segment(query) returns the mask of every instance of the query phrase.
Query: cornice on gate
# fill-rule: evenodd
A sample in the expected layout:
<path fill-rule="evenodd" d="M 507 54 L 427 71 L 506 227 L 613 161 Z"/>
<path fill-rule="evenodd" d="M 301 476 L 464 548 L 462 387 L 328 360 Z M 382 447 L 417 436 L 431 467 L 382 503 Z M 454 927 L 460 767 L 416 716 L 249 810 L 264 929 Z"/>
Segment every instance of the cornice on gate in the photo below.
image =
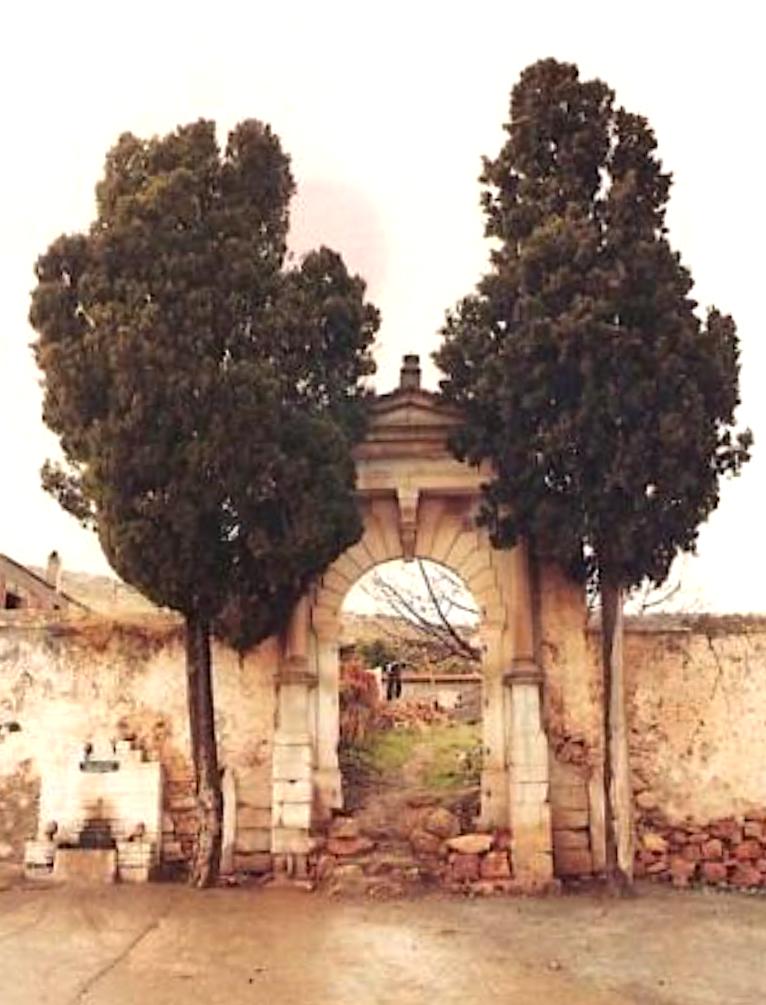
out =
<path fill-rule="evenodd" d="M 441 402 L 435 394 L 420 390 L 398 390 L 379 397 L 370 404 L 370 424 L 365 441 L 356 448 L 355 455 L 358 461 L 407 453 L 419 455 L 452 457 L 446 442 L 449 435 L 460 424 L 460 413 Z"/>
<path fill-rule="evenodd" d="M 411 536 L 412 511 L 417 508 L 417 494 L 468 495 L 477 494 L 483 481 L 488 477 L 489 469 L 470 466 L 455 459 L 448 446 L 448 438 L 461 423 L 460 411 L 445 403 L 436 394 L 420 389 L 420 369 L 417 355 L 404 356 L 399 387 L 392 392 L 375 398 L 370 407 L 370 422 L 365 440 L 356 447 L 354 453 L 357 470 L 357 491 L 364 496 L 393 492 L 399 501 L 404 535 Z"/>

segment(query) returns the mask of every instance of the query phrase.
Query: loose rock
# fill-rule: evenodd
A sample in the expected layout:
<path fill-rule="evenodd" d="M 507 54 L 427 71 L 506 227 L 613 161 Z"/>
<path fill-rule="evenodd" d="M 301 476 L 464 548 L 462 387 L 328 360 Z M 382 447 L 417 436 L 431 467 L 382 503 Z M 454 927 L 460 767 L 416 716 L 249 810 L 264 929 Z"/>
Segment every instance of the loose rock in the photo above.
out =
<path fill-rule="evenodd" d="M 450 878 L 457 882 L 467 882 L 478 880 L 480 876 L 480 859 L 478 854 L 457 854 L 452 860 L 450 864 Z"/>
<path fill-rule="evenodd" d="M 642 835 L 641 841 L 644 848 L 648 851 L 654 853 L 664 853 L 668 848 L 668 841 L 659 834 L 651 832 L 647 832 Z"/>
<path fill-rule="evenodd" d="M 346 857 L 364 854 L 372 850 L 375 846 L 375 842 L 368 838 L 364 837 L 351 838 L 329 837 L 326 848 L 328 853 L 340 857 Z"/>
<path fill-rule="evenodd" d="M 358 821 L 352 817 L 344 817 L 340 816 L 334 818 L 330 827 L 330 836 L 334 838 L 355 839 L 360 836 L 360 831 Z"/>
<path fill-rule="evenodd" d="M 510 878 L 511 872 L 508 856 L 505 851 L 492 851 L 482 856 L 480 863 L 480 873 L 482 877 L 486 879 L 501 879 Z"/>
<path fill-rule="evenodd" d="M 456 816 L 444 807 L 437 807 L 429 812 L 425 817 L 422 824 L 422 829 L 441 838 L 450 838 L 459 835 L 460 831 L 460 823 Z"/>
<path fill-rule="evenodd" d="M 472 833 L 458 836 L 448 839 L 447 845 L 450 850 L 466 855 L 478 855 L 489 851 L 492 846 L 492 835 L 479 833 Z"/>
<path fill-rule="evenodd" d="M 435 834 L 423 830 L 416 829 L 411 834 L 409 839 L 412 849 L 418 855 L 434 856 L 440 853 L 442 846 L 442 838 Z"/>

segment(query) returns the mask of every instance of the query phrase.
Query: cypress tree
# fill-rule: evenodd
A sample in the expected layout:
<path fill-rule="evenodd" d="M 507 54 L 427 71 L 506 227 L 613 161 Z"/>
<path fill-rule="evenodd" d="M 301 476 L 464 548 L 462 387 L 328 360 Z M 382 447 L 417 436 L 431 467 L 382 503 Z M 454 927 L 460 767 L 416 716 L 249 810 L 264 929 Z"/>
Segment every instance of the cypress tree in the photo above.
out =
<path fill-rule="evenodd" d="M 448 314 L 436 360 L 443 371 L 442 394 L 462 409 L 466 420 L 452 442 L 457 456 L 470 462 L 491 461 L 495 472 L 485 489 L 481 518 L 497 546 L 509 547 L 523 534 L 541 551 L 580 571 L 600 594 L 603 638 L 604 760 L 608 877 L 613 888 L 624 888 L 632 879 L 633 838 L 621 650 L 623 596 L 643 580 L 662 583 L 676 554 L 694 550 L 700 524 L 718 504 L 720 476 L 737 473 L 748 458 L 752 435 L 732 429 L 738 398 L 738 343 L 734 321 L 711 307 L 702 321 L 690 295 L 693 280 L 669 244 L 665 215 L 671 180 L 657 157 L 655 137 L 646 119 L 616 106 L 613 92 L 600 80 L 582 81 L 576 66 L 546 59 L 527 68 L 512 91 L 506 141 L 496 159 L 484 161 L 482 199 L 488 236 L 493 240 L 490 267 L 473 292 Z"/>
<path fill-rule="evenodd" d="M 33 349 L 44 376 L 44 420 L 59 437 L 67 466 L 45 464 L 43 482 L 65 508 L 96 529 L 107 559 L 118 574 L 157 603 L 180 611 L 185 621 L 188 706 L 201 828 L 191 880 L 202 887 L 216 881 L 220 851 L 222 807 L 211 674 L 211 632 L 244 650 L 284 627 L 294 604 L 314 578 L 362 534 L 354 494 L 355 472 L 350 448 L 364 433 L 366 392 L 363 378 L 374 370 L 369 351 L 379 322 L 360 278 L 349 275 L 340 256 L 323 247 L 294 266 L 285 259 L 289 201 L 295 188 L 288 160 L 272 130 L 256 121 L 244 121 L 231 132 L 224 152 L 217 146 L 214 123 L 202 120 L 146 141 L 125 133 L 107 156 L 104 176 L 97 188 L 97 217 L 86 234 L 59 236 L 37 262 L 30 320 L 39 335 Z"/>

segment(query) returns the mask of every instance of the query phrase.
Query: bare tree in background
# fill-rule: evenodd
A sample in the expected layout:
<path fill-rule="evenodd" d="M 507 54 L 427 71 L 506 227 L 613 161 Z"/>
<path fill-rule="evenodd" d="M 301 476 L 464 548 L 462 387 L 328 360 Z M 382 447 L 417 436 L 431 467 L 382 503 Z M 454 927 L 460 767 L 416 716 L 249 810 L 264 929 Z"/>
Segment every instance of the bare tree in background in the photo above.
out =
<path fill-rule="evenodd" d="M 481 650 L 470 640 L 479 614 L 461 580 L 446 568 L 417 558 L 420 582 L 408 582 L 406 578 L 391 571 L 376 569 L 362 586 L 363 592 L 384 612 L 374 620 L 382 636 L 401 642 L 403 633 L 396 626 L 396 621 L 405 622 L 407 627 L 407 645 L 419 651 L 430 663 L 441 663 L 457 658 L 478 663 L 481 659 Z"/>
<path fill-rule="evenodd" d="M 658 586 L 649 581 L 643 582 L 626 603 L 626 614 L 642 616 L 658 614 L 677 615 L 700 613 L 706 609 L 706 599 L 695 586 L 694 559 L 687 555 L 681 555 L 676 558 L 667 581 Z"/>

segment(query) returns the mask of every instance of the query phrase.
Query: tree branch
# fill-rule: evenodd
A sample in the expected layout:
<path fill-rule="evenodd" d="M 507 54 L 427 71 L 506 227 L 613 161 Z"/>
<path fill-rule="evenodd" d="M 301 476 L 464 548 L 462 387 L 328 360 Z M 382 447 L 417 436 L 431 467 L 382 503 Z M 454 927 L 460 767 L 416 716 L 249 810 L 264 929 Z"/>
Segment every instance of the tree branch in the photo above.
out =
<path fill-rule="evenodd" d="M 478 661 L 480 657 L 476 649 L 456 631 L 445 615 L 427 572 L 422 559 L 418 559 L 418 566 L 426 586 L 431 602 L 445 629 L 460 651 L 470 659 Z"/>

